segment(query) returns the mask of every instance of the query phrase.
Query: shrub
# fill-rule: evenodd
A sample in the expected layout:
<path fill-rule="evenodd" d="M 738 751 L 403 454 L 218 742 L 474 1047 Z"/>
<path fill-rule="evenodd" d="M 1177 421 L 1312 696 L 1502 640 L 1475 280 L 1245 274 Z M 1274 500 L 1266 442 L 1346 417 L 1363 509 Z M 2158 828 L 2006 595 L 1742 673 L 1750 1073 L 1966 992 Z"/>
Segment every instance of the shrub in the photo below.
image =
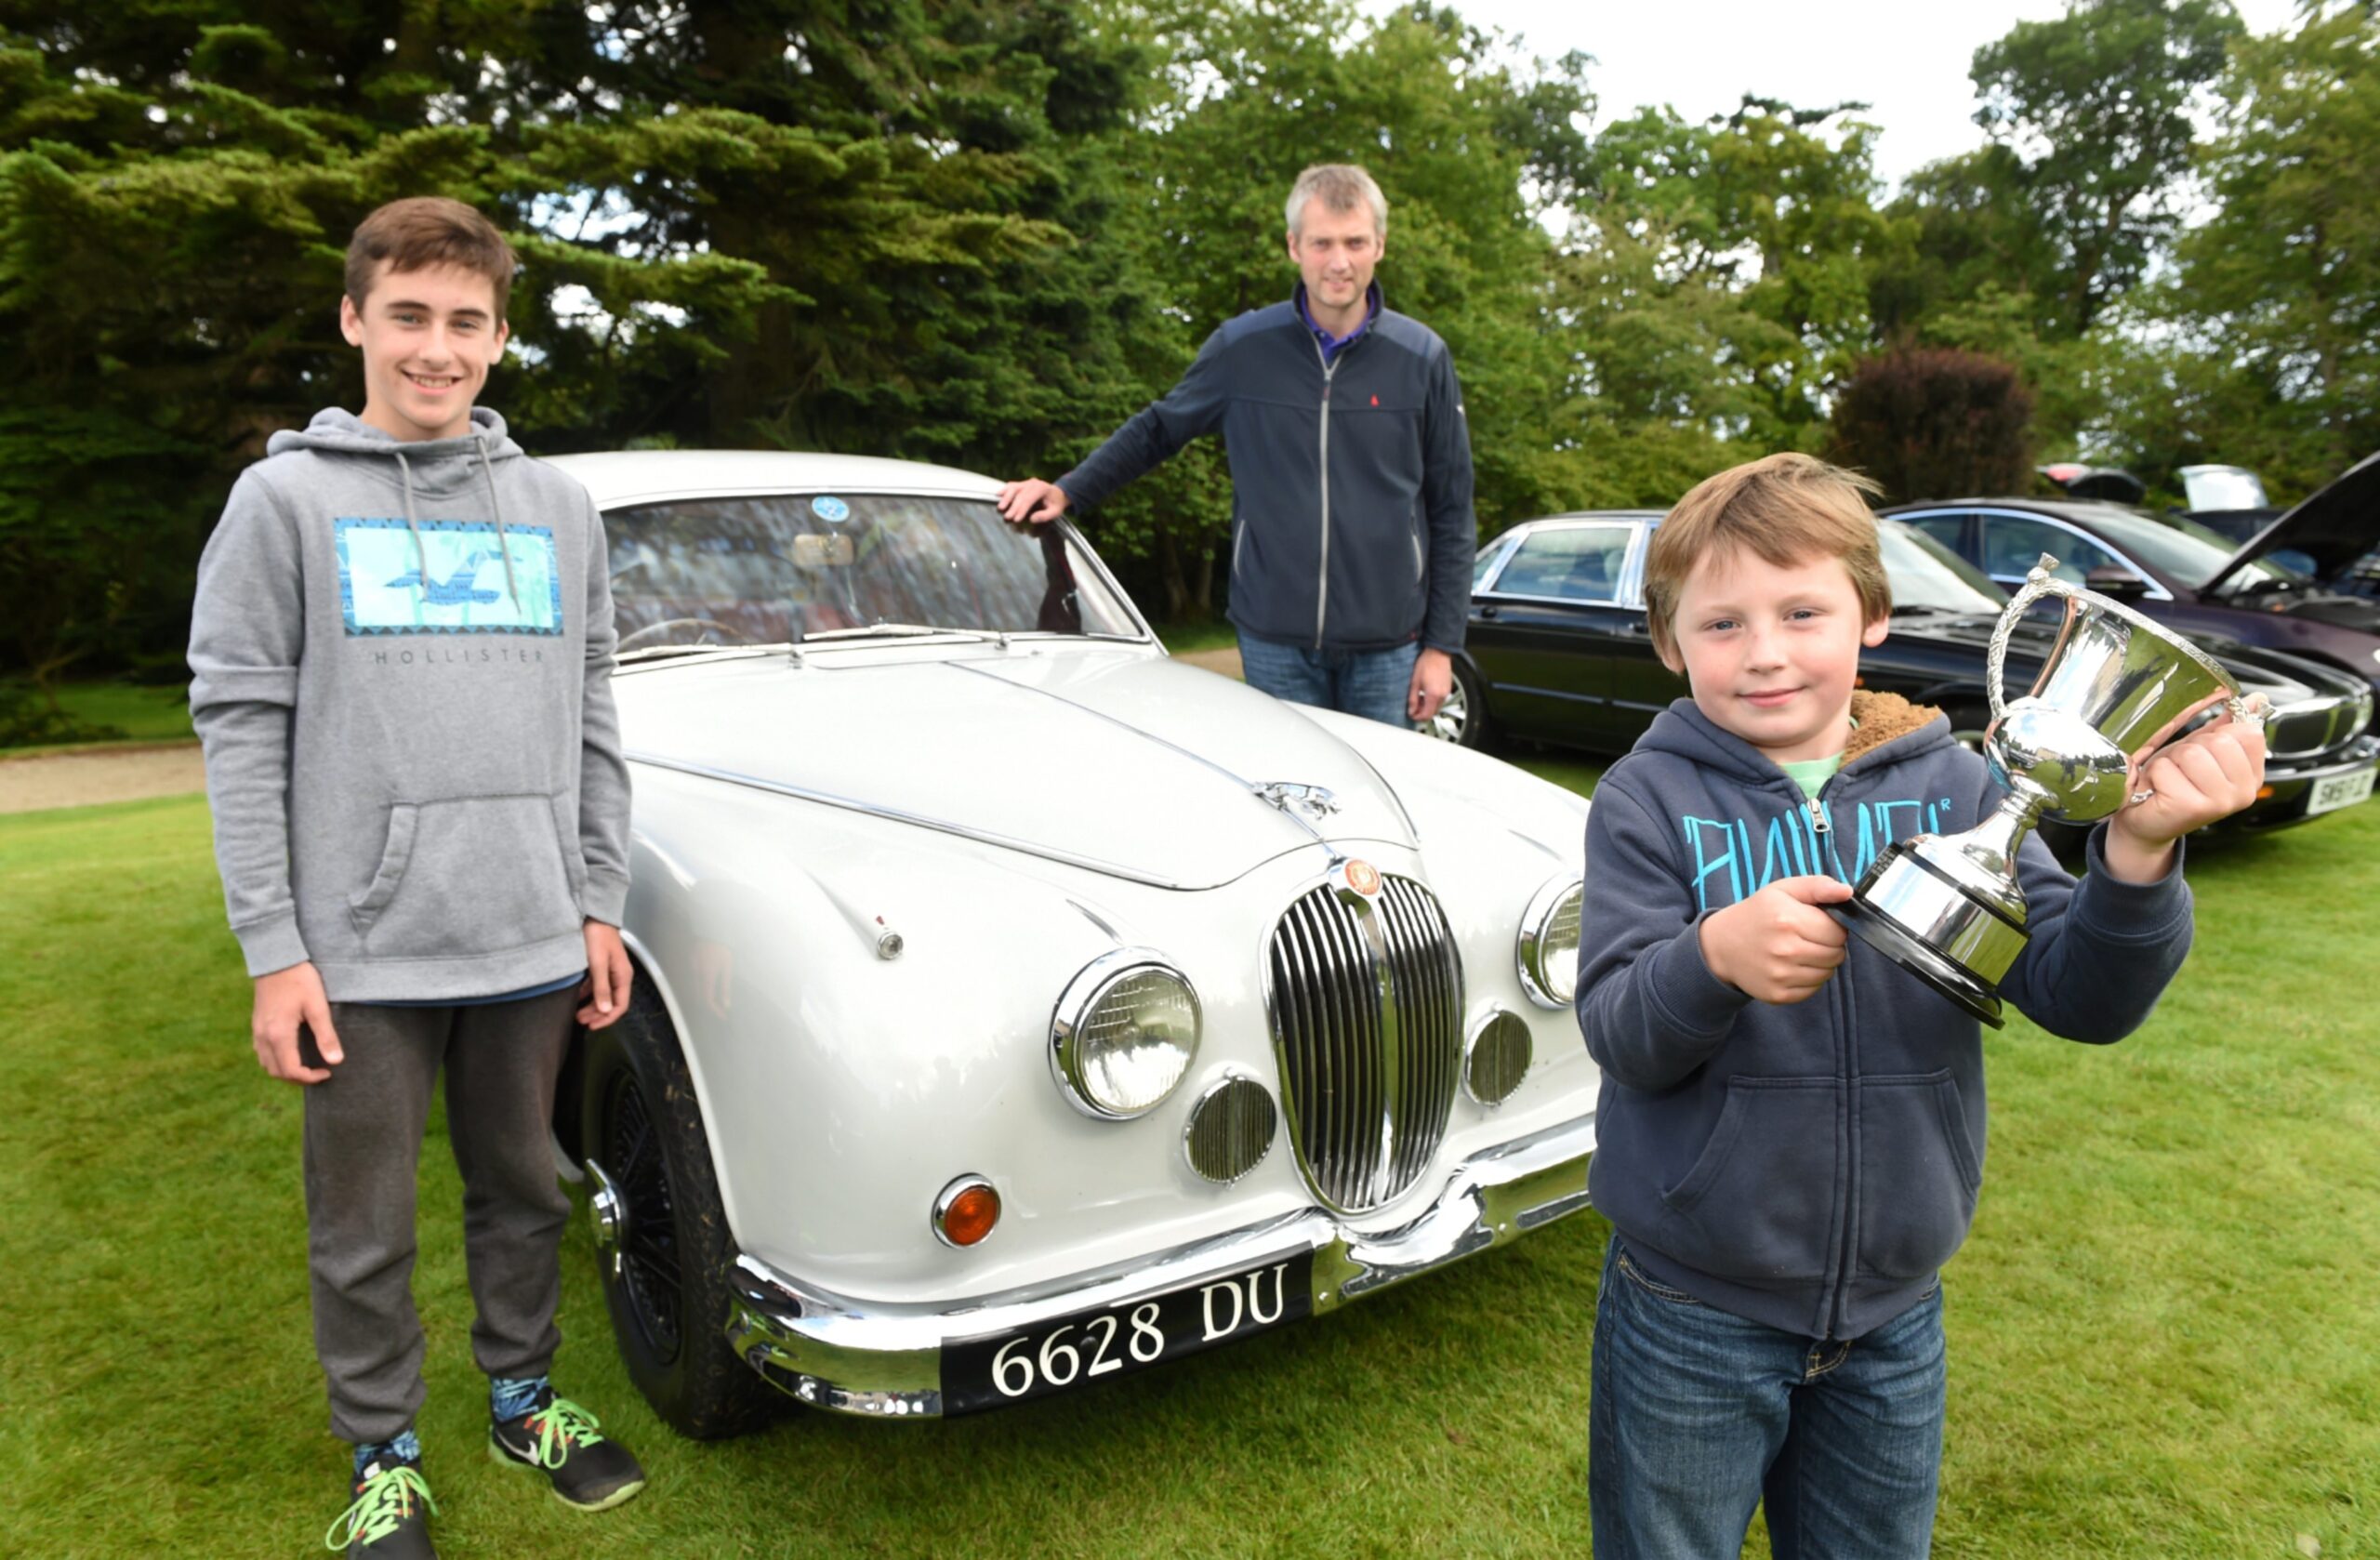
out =
<path fill-rule="evenodd" d="M 2013 365 L 1981 354 L 1954 349 L 1911 347 L 1860 360 L 1837 395 L 1831 416 L 1831 459 L 1864 471 L 1882 485 L 1888 502 L 2026 492 L 2031 478 L 2030 423 L 2034 398 Z"/>

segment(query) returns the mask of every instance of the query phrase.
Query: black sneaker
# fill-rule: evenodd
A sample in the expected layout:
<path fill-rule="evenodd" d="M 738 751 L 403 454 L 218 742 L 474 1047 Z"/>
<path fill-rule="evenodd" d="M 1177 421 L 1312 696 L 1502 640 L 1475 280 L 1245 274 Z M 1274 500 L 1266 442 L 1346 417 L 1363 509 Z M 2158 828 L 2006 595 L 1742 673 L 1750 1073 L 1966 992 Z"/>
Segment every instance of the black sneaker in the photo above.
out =
<path fill-rule="evenodd" d="M 645 1487 L 642 1466 L 625 1448 L 599 1434 L 597 1420 L 578 1405 L 553 1395 L 549 1388 L 540 1391 L 538 1405 L 518 1418 L 495 1421 L 489 1434 L 490 1455 L 495 1461 L 544 1473 L 556 1498 L 575 1509 L 590 1512 L 607 1510 L 629 1501 Z"/>
<path fill-rule="evenodd" d="M 325 1534 L 325 1548 L 335 1553 L 343 1549 L 350 1560 L 436 1560 L 429 1531 L 429 1518 L 437 1509 L 417 1463 L 394 1457 L 385 1457 L 367 1464 L 353 1486 L 353 1502 Z"/>

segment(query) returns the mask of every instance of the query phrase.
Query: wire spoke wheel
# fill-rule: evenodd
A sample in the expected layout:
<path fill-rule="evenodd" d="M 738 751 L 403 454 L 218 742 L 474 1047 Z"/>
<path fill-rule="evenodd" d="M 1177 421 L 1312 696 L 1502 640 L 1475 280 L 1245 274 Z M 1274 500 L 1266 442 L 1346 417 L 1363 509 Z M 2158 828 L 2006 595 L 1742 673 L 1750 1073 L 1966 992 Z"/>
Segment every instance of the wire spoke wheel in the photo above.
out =
<path fill-rule="evenodd" d="M 659 1361 L 674 1360 L 681 1343 L 681 1273 L 672 1196 L 667 1166 L 643 1093 L 634 1075 L 625 1071 L 615 1077 L 607 1103 L 602 1145 L 627 1211 L 627 1234 L 622 1251 L 622 1276 L 635 1321 Z"/>

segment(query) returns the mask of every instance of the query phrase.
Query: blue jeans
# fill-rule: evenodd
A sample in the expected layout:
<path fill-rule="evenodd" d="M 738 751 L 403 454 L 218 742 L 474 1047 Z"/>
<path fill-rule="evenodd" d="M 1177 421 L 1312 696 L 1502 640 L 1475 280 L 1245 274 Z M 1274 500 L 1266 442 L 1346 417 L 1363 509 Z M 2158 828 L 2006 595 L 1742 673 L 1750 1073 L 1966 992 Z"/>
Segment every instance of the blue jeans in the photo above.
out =
<path fill-rule="evenodd" d="M 1775 1560 L 1921 1560 L 1930 1550 L 1941 1451 L 1947 1371 L 1939 1290 L 1875 1331 L 1849 1343 L 1809 1339 L 1734 1316 L 1650 1279 L 1614 1235 L 1607 1251 L 1598 1302 L 1592 1365 L 1590 1487 L 1593 1553 L 1604 1560 L 1733 1560 L 1764 1497 Z"/>
<path fill-rule="evenodd" d="M 1408 729 L 1412 726 L 1408 715 L 1410 684 L 1420 648 L 1417 642 L 1378 651 L 1315 649 L 1260 638 L 1240 631 L 1238 641 L 1244 676 L 1248 684 L 1277 698 L 1332 709 Z"/>

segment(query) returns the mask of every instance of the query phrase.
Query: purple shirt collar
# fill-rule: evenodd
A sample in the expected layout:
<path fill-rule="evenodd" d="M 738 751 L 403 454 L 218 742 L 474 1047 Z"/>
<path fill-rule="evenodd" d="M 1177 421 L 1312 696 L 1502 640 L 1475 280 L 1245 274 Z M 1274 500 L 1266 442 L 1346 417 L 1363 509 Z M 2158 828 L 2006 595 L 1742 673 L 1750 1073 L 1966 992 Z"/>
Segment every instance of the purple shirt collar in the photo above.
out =
<path fill-rule="evenodd" d="M 1293 297 L 1298 314 L 1314 337 L 1319 346 L 1326 364 L 1329 364 L 1337 354 L 1364 335 L 1380 312 L 1382 294 L 1379 284 L 1376 280 L 1367 290 L 1367 311 L 1363 320 L 1345 336 L 1335 337 L 1316 324 L 1308 309 L 1306 288 L 1301 282 L 1296 288 Z"/>

